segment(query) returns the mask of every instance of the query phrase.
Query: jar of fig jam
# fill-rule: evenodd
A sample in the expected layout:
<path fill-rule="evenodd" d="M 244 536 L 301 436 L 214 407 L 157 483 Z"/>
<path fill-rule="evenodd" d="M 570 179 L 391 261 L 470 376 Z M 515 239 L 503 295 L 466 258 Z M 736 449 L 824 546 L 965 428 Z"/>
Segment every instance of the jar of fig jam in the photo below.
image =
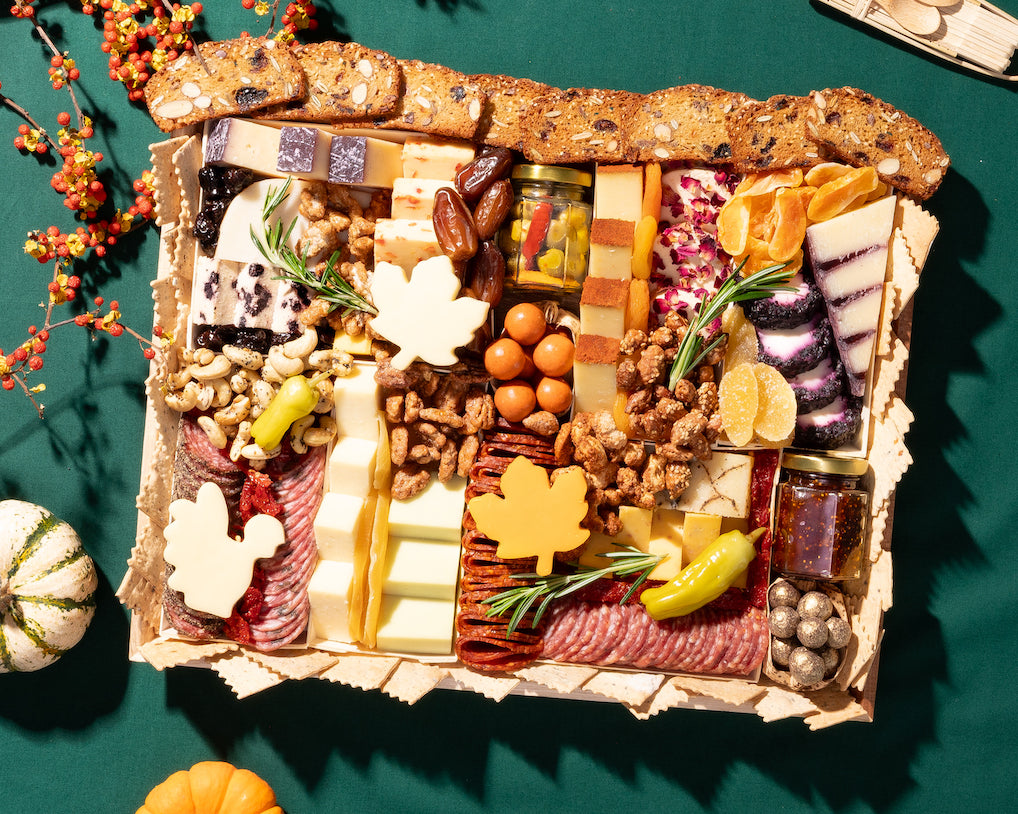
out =
<path fill-rule="evenodd" d="M 778 489 L 776 530 L 772 555 L 772 566 L 779 573 L 790 576 L 830 580 L 849 580 L 860 575 L 869 512 L 870 494 L 859 485 L 859 480 L 866 472 L 869 464 L 863 459 L 801 454 L 786 454 L 782 459 L 783 477 Z"/>
<path fill-rule="evenodd" d="M 546 291 L 560 293 L 579 292 L 586 273 L 592 210 L 589 200 L 592 178 L 590 173 L 567 167 L 535 164 L 520 164 L 513 169 L 511 179 L 514 191 L 514 205 L 499 235 L 499 244 L 507 258 L 506 284 L 509 289 Z"/>

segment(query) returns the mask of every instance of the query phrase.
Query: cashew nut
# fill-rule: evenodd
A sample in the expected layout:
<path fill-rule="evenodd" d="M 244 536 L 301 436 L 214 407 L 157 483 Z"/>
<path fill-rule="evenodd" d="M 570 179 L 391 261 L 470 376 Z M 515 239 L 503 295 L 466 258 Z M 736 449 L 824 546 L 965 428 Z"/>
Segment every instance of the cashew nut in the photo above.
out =
<path fill-rule="evenodd" d="M 205 432 L 213 446 L 219 449 L 224 449 L 227 444 L 227 437 L 222 428 L 210 417 L 206 415 L 198 416 L 197 423 Z"/>
<path fill-rule="evenodd" d="M 275 395 L 276 389 L 268 382 L 260 379 L 252 383 L 250 392 L 252 401 L 251 416 L 256 418 L 264 411 Z"/>
<path fill-rule="evenodd" d="M 245 395 L 237 395 L 229 405 L 215 412 L 214 415 L 215 421 L 222 426 L 231 426 L 237 424 L 249 416 L 251 401 L 249 397 Z"/>
<path fill-rule="evenodd" d="M 317 347 L 318 341 L 318 335 L 315 329 L 311 326 L 307 326 L 302 334 L 294 339 L 287 342 L 282 345 L 282 351 L 285 356 L 292 359 L 296 359 L 308 356 Z"/>
<path fill-rule="evenodd" d="M 209 383 L 203 383 L 200 389 L 196 406 L 199 410 L 204 411 L 211 407 L 216 394 L 215 390 Z"/>
<path fill-rule="evenodd" d="M 232 369 L 232 362 L 226 357 L 221 355 L 219 356 L 214 356 L 210 362 L 203 364 L 192 364 L 188 369 L 191 375 L 196 379 L 203 381 L 211 379 L 227 377 Z"/>
<path fill-rule="evenodd" d="M 223 345 L 223 355 L 233 363 L 248 370 L 257 370 L 261 368 L 264 362 L 263 356 L 255 350 L 232 345 Z"/>
<path fill-rule="evenodd" d="M 209 381 L 206 386 L 211 386 L 215 392 L 215 396 L 211 405 L 218 408 L 223 407 L 230 403 L 234 393 L 230 386 L 229 382 L 224 378 L 219 378 Z"/>
<path fill-rule="evenodd" d="M 186 367 L 182 369 L 168 374 L 165 383 L 170 390 L 181 390 L 192 378 L 188 368 Z"/>
<path fill-rule="evenodd" d="M 332 370 L 334 375 L 342 377 L 349 375 L 353 365 L 353 357 L 347 352 L 337 349 L 323 349 L 314 351 L 309 356 L 309 362 L 310 366 L 320 371 Z"/>
<path fill-rule="evenodd" d="M 281 444 L 270 450 L 267 451 L 263 449 L 256 443 L 249 443 L 242 448 L 241 455 L 245 458 L 251 461 L 263 461 L 271 459 L 279 455 L 281 451 Z"/>
<path fill-rule="evenodd" d="M 291 445 L 295 453 L 302 455 L 307 452 L 308 447 L 304 441 L 304 435 L 314 422 L 314 416 L 308 415 L 297 420 L 292 424 L 289 432 Z"/>
<path fill-rule="evenodd" d="M 170 409 L 180 412 L 188 412 L 196 407 L 201 389 L 197 382 L 191 381 L 184 386 L 182 391 L 177 392 L 173 391 L 164 393 L 164 401 Z"/>
<path fill-rule="evenodd" d="M 237 431 L 232 443 L 229 454 L 230 459 L 234 462 L 237 462 L 241 456 L 243 448 L 247 444 L 251 437 L 251 433 L 252 421 L 244 420 L 237 425 Z"/>
<path fill-rule="evenodd" d="M 240 369 L 230 377 L 229 384 L 234 393 L 244 393 L 255 382 L 260 380 L 257 374 L 248 369 Z"/>
<path fill-rule="evenodd" d="M 303 442 L 308 446 L 323 446 L 329 443 L 335 436 L 337 431 L 337 427 L 334 420 L 327 416 L 320 419 L 320 425 L 316 427 L 312 427 L 306 430 L 303 435 Z"/>
<path fill-rule="evenodd" d="M 211 363 L 214 359 L 216 355 L 212 349 L 202 347 L 204 348 L 199 348 L 194 351 L 193 362 L 199 365 L 206 365 Z"/>
<path fill-rule="evenodd" d="M 332 379 L 326 379 L 316 384 L 316 389 L 319 394 L 319 399 L 312 411 L 317 414 L 330 413 L 334 405 L 334 384 Z"/>
<path fill-rule="evenodd" d="M 266 361 L 260 372 L 261 379 L 272 384 L 280 384 L 285 381 L 286 377 L 279 372 L 273 364 L 270 356 Z"/>
<path fill-rule="evenodd" d="M 269 351 L 268 356 L 268 362 L 281 376 L 288 377 L 302 373 L 304 369 L 304 363 L 302 359 L 286 356 L 282 346 L 272 346 Z"/>

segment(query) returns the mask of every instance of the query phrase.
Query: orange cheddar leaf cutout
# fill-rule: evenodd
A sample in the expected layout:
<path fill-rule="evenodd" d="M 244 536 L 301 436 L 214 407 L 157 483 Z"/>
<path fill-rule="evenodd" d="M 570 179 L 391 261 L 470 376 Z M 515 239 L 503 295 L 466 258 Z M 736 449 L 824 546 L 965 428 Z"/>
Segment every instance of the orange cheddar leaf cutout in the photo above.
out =
<path fill-rule="evenodd" d="M 519 455 L 510 463 L 501 479 L 501 487 L 504 497 L 489 493 L 472 498 L 467 505 L 479 531 L 498 543 L 497 557 L 507 559 L 537 556 L 536 573 L 541 576 L 551 574 L 555 552 L 573 550 L 585 542 L 590 533 L 579 525 L 587 513 L 585 476 L 579 467 L 565 470 L 550 485 L 547 471 Z"/>

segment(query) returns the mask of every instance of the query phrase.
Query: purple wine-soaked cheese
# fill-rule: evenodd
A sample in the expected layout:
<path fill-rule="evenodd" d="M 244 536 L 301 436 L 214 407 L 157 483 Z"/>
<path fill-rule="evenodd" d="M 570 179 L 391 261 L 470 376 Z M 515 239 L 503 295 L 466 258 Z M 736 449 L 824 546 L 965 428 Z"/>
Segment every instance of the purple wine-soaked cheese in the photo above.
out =
<path fill-rule="evenodd" d="M 826 315 L 817 315 L 811 321 L 792 328 L 780 328 L 772 329 L 758 328 L 757 333 L 759 345 L 758 360 L 776 368 L 787 378 L 809 370 L 828 354 L 832 343 L 830 323 Z"/>
<path fill-rule="evenodd" d="M 772 296 L 742 303 L 746 318 L 756 326 L 763 328 L 790 328 L 803 324 L 812 318 L 821 307 L 824 301 L 819 289 L 809 272 L 800 271 L 783 285 L 791 291 L 777 291 Z"/>
<path fill-rule="evenodd" d="M 843 364 L 837 359 L 829 356 L 820 360 L 818 364 L 810 369 L 787 379 L 795 396 L 798 414 L 810 412 L 828 405 L 841 394 L 845 385 Z"/>
<path fill-rule="evenodd" d="M 830 404 L 813 411 L 797 416 L 793 444 L 797 447 L 822 450 L 832 450 L 849 443 L 856 435 L 861 424 L 862 406 L 861 399 L 851 396 L 839 395 Z"/>

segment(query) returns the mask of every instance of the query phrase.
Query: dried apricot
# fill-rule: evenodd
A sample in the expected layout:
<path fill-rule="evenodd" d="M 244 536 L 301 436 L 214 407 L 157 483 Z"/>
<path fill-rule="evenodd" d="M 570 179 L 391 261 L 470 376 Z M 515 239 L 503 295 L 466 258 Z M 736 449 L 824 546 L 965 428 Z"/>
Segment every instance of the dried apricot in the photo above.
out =
<path fill-rule="evenodd" d="M 662 195 L 662 169 L 660 164 L 649 163 L 644 166 L 644 190 L 642 204 L 642 212 L 645 217 L 649 215 L 653 217 L 656 224 L 660 214 Z"/>
<path fill-rule="evenodd" d="M 790 385 L 777 369 L 767 364 L 757 363 L 751 367 L 757 384 L 758 409 L 753 422 L 753 430 L 763 441 L 775 443 L 786 441 L 791 435 L 795 427 L 797 407 L 795 397 Z"/>
<path fill-rule="evenodd" d="M 748 174 L 736 188 L 734 195 L 739 196 L 752 196 L 766 194 L 773 192 L 780 188 L 789 187 L 796 187 L 802 184 L 804 178 L 802 169 L 797 168 L 790 168 L 762 173 Z"/>
<path fill-rule="evenodd" d="M 634 231 L 633 248 L 631 263 L 631 273 L 634 278 L 645 280 L 649 278 L 651 273 L 654 242 L 657 236 L 658 222 L 656 217 L 646 214 L 637 224 Z"/>
<path fill-rule="evenodd" d="M 646 331 L 648 326 L 650 309 L 650 297 L 648 280 L 634 277 L 629 284 L 629 293 L 625 321 L 625 327 L 626 331 L 633 329 Z"/>
<path fill-rule="evenodd" d="M 718 391 L 719 407 L 723 429 L 730 442 L 737 446 L 744 446 L 752 440 L 754 433 L 754 423 L 758 409 L 759 401 L 758 385 L 753 364 L 744 363 L 726 371 L 722 377 Z"/>

